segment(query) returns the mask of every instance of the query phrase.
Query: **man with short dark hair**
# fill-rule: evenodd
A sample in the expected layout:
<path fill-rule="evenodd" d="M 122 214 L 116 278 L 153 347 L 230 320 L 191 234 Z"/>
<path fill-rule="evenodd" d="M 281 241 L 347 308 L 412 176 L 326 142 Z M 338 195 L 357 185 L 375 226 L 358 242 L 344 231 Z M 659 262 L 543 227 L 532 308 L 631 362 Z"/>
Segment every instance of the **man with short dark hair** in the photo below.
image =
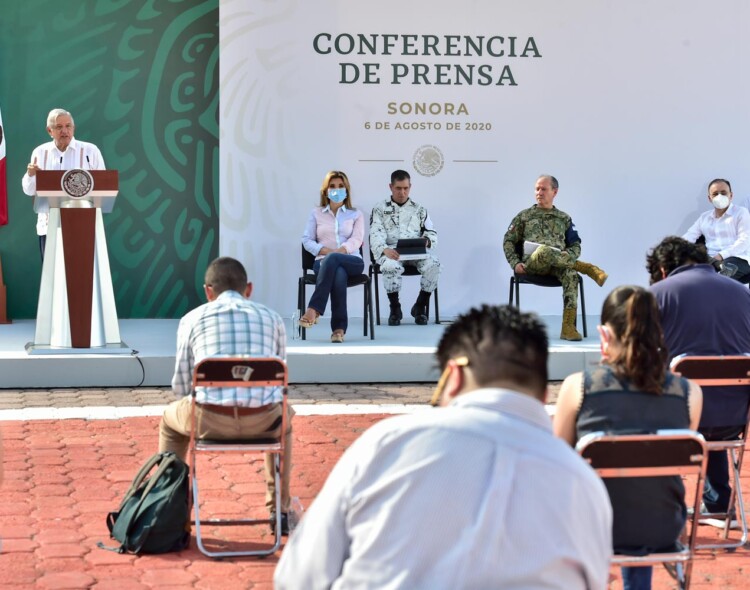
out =
<path fill-rule="evenodd" d="M 519 274 L 552 275 L 558 279 L 562 285 L 564 306 L 560 339 L 580 342 L 583 338 L 576 328 L 578 273 L 586 274 L 601 287 L 609 276 L 597 266 L 578 260 L 581 253 L 581 240 L 570 216 L 556 208 L 553 203 L 559 188 L 558 180 L 552 175 L 540 175 L 535 184 L 535 205 L 522 211 L 515 216 L 504 236 L 503 247 L 504 254 L 514 273 Z"/>
<path fill-rule="evenodd" d="M 651 289 L 659 304 L 662 327 L 670 359 L 682 354 L 695 355 L 728 355 L 750 353 L 750 292 L 747 287 L 720 274 L 716 273 L 704 248 L 679 237 L 673 236 L 666 238 L 647 255 L 647 267 L 652 283 Z M 704 395 L 699 431 L 709 440 L 727 440 L 735 438 L 743 429 L 746 422 L 750 400 L 750 387 L 703 387 Z M 709 453 L 704 496 L 704 504 L 707 512 L 727 512 L 731 492 L 726 451 Z M 724 525 L 723 521 L 706 521 L 710 524 Z"/>
<path fill-rule="evenodd" d="M 414 265 L 421 276 L 420 292 L 410 312 L 419 326 L 428 324 L 427 311 L 431 294 L 437 287 L 440 270 L 440 264 L 434 249 L 437 244 L 437 234 L 426 208 L 410 199 L 411 182 L 408 172 L 396 169 L 391 175 L 391 181 L 389 185 L 392 196 L 374 207 L 371 214 L 369 242 L 374 261 L 380 266 L 384 284 L 390 302 L 389 326 L 400 325 L 403 315 L 399 299 L 404 265 Z M 425 257 L 413 260 L 403 260 L 395 249 L 399 239 L 411 238 L 424 238 L 428 251 Z"/>
<path fill-rule="evenodd" d="M 555 437 L 543 403 L 546 394 L 548 341 L 543 325 L 537 317 L 506 306 L 484 306 L 462 315 L 445 331 L 436 354 L 443 373 L 434 398 L 440 409 L 383 420 L 364 433 L 343 455 L 284 550 L 274 578 L 278 589 L 338 588 L 493 588 L 604 589 L 607 584 L 612 538 L 612 512 L 605 487 L 599 478 L 563 440 Z"/>
<path fill-rule="evenodd" d="M 742 283 L 750 282 L 750 212 L 744 207 L 734 204 L 731 186 L 728 180 L 718 178 L 711 181 L 708 186 L 708 200 L 714 208 L 702 214 L 682 237 L 689 242 L 695 242 L 702 236 L 705 240 L 706 247 L 714 265 L 724 274 Z"/>
<path fill-rule="evenodd" d="M 286 335 L 283 321 L 279 314 L 265 306 L 248 300 L 253 289 L 243 265 L 233 258 L 221 257 L 214 260 L 206 271 L 204 289 L 208 302 L 191 311 L 181 319 L 177 334 L 176 366 L 172 382 L 173 391 L 180 399 L 167 406 L 160 424 L 159 451 L 172 451 L 184 460 L 188 449 L 191 426 L 192 382 L 194 367 L 205 358 L 218 355 L 268 357 L 275 357 L 285 360 Z M 206 387 L 196 389 L 198 436 L 215 439 L 245 439 L 279 437 L 282 414 L 282 390 L 278 387 Z M 291 419 L 293 412 L 289 409 L 281 472 L 282 534 L 288 534 L 289 482 L 291 467 Z M 275 526 L 273 507 L 275 485 L 272 456 L 266 454 L 265 474 L 267 487 L 266 504 L 271 512 L 271 528 Z"/>

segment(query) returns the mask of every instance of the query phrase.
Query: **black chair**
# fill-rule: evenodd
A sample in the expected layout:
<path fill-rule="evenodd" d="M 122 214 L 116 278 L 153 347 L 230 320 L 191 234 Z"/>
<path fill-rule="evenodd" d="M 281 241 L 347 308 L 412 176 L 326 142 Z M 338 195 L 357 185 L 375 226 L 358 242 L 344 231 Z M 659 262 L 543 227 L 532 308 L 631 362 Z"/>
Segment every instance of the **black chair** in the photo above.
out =
<path fill-rule="evenodd" d="M 380 325 L 381 321 L 380 317 L 379 294 L 378 275 L 382 274 L 380 267 L 375 261 L 371 250 L 370 257 L 371 263 L 368 271 L 369 277 L 374 280 L 375 302 L 376 315 L 377 321 L 377 325 Z M 414 265 L 404 265 L 404 271 L 402 276 L 422 276 Z M 434 291 L 435 306 L 435 324 L 440 324 L 439 309 L 439 297 L 437 286 Z M 428 300 L 427 311 L 427 315 L 429 318 L 430 310 L 430 304 Z"/>
<path fill-rule="evenodd" d="M 215 558 L 246 556 L 264 556 L 274 554 L 281 545 L 281 475 L 284 450 L 284 439 L 287 428 L 287 401 L 288 373 L 286 363 L 281 359 L 270 357 L 208 357 L 197 364 L 194 368 L 190 448 L 190 466 L 196 539 L 199 550 L 205 555 Z M 274 508 L 276 520 L 272 546 L 263 549 L 232 551 L 213 551 L 206 547 L 203 540 L 202 525 L 247 525 L 268 524 L 270 519 L 236 518 L 201 518 L 200 512 L 201 506 L 196 454 L 201 453 L 238 453 L 243 454 L 251 452 L 268 453 L 272 454 L 275 485 Z M 269 387 L 281 387 L 282 394 L 281 438 L 219 439 L 197 438 L 195 414 L 196 406 L 195 387 Z M 237 462 L 232 468 L 240 467 L 242 462 Z"/>
<path fill-rule="evenodd" d="M 750 355 L 716 356 L 698 356 L 680 355 L 672 360 L 670 367 L 673 372 L 691 380 L 702 386 L 750 386 Z M 733 484 L 727 513 L 701 514 L 707 518 L 721 518 L 725 519 L 724 539 L 728 539 L 731 523 L 730 512 L 735 505 L 740 517 L 739 522 L 742 532 L 741 538 L 735 542 L 731 541 L 718 544 L 701 544 L 696 549 L 735 549 L 743 546 L 748 541 L 748 525 L 741 485 L 741 472 L 750 422 L 750 409 L 744 426 L 744 430 L 735 439 L 720 441 L 710 440 L 706 442 L 709 451 L 721 451 L 729 453 L 729 464 L 732 474 Z M 704 396 L 711 394 L 704 390 Z"/>
<path fill-rule="evenodd" d="M 371 290 L 371 281 L 369 276 L 365 274 L 361 274 L 347 279 L 347 288 L 363 285 L 364 289 L 364 296 L 363 335 L 368 336 L 368 320 L 370 339 L 374 341 L 374 325 Z M 315 260 L 315 256 L 310 253 L 301 245 L 302 259 L 302 267 L 303 273 L 298 282 L 298 303 L 299 317 L 302 317 L 306 309 L 306 285 L 316 285 L 316 276 L 313 270 Z M 306 328 L 300 328 L 302 340 L 306 340 Z M 360 246 L 360 256 L 364 250 Z M 292 326 L 293 330 L 298 326 Z"/>
<path fill-rule="evenodd" d="M 697 521 L 708 453 L 706 443 L 700 434 L 689 429 L 658 430 L 655 434 L 610 434 L 602 432 L 591 433 L 581 438 L 575 448 L 602 479 L 615 478 L 641 478 L 661 476 L 691 476 L 695 478 L 695 487 L 690 497 L 693 502 L 693 510 L 689 511 L 686 523 L 687 543 L 678 542 L 667 551 L 636 555 L 615 554 L 610 562 L 614 565 L 633 567 L 670 563 L 675 564 L 675 571 L 680 590 L 689 588 L 693 558 L 696 550 Z M 660 502 L 660 498 L 653 498 L 654 502 Z"/>
<path fill-rule="evenodd" d="M 562 285 L 558 279 L 551 275 L 547 275 L 519 274 L 514 272 L 510 279 L 509 305 L 514 305 L 514 293 L 515 295 L 515 305 L 520 308 L 520 303 L 519 284 L 527 284 L 542 287 L 557 287 L 561 289 Z M 582 322 L 583 336 L 587 338 L 587 326 L 583 278 L 578 274 L 578 281 L 580 297 L 580 303 Z"/>

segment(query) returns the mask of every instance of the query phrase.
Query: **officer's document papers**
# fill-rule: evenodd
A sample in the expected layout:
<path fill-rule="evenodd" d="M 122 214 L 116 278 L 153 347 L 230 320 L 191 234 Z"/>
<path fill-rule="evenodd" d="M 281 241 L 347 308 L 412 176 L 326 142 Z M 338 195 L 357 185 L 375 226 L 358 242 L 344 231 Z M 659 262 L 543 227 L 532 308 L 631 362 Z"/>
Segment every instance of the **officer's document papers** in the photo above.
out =
<path fill-rule="evenodd" d="M 523 250 L 525 256 L 529 256 L 539 248 L 539 247 L 545 245 L 539 243 L 528 241 L 524 241 Z M 550 248 L 555 251 L 559 252 L 561 251 L 559 248 L 548 246 Z"/>

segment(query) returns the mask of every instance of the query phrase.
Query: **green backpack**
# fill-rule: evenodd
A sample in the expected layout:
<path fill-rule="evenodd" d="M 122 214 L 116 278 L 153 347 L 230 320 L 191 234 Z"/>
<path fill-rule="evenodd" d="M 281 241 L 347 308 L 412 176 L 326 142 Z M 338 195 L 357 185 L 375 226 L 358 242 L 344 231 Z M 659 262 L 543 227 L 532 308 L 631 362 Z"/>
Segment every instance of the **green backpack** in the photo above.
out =
<path fill-rule="evenodd" d="M 111 537 L 120 543 L 119 548 L 108 547 L 100 542 L 99 547 L 123 553 L 127 552 L 135 554 L 146 553 L 156 554 L 182 550 L 189 546 L 190 534 L 189 470 L 187 465 L 172 452 L 163 452 L 152 456 L 141 468 L 135 477 L 118 510 L 108 514 L 106 521 Z M 156 470 L 151 476 L 147 475 L 156 466 Z"/>

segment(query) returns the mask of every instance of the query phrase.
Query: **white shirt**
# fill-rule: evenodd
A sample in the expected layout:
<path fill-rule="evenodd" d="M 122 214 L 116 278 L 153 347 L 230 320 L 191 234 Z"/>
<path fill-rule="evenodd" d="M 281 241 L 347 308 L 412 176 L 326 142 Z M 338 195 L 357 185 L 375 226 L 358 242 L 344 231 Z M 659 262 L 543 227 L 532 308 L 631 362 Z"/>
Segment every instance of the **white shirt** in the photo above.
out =
<path fill-rule="evenodd" d="M 564 441 L 553 436 L 550 420 L 540 402 L 528 396 L 502 389 L 483 389 L 458 396 L 448 408 L 384 420 L 366 431 L 343 455 L 283 551 L 274 579 L 277 589 L 415 589 L 502 588 L 507 590 L 550 589 L 603 589 L 607 587 L 612 534 L 612 513 L 608 495 L 600 479 Z"/>
<path fill-rule="evenodd" d="M 30 163 L 36 161 L 38 167 L 43 170 L 66 170 L 78 168 L 89 170 L 105 170 L 105 165 L 102 155 L 98 147 L 94 144 L 77 140 L 73 138 L 64 152 L 59 151 L 53 140 L 37 147 L 32 153 Z M 49 205 L 43 204 L 38 209 L 38 216 L 36 228 L 38 235 L 47 235 Z M 36 176 L 30 177 L 27 172 L 22 179 L 22 185 L 25 195 L 36 196 Z"/>
<path fill-rule="evenodd" d="M 704 212 L 682 237 L 691 243 L 696 241 L 700 235 L 705 236 L 707 249 L 710 256 L 713 257 L 720 253 L 723 259 L 730 257 L 738 257 L 750 262 L 750 212 L 744 207 L 731 203 L 723 215 L 717 218 L 715 209 Z"/>

